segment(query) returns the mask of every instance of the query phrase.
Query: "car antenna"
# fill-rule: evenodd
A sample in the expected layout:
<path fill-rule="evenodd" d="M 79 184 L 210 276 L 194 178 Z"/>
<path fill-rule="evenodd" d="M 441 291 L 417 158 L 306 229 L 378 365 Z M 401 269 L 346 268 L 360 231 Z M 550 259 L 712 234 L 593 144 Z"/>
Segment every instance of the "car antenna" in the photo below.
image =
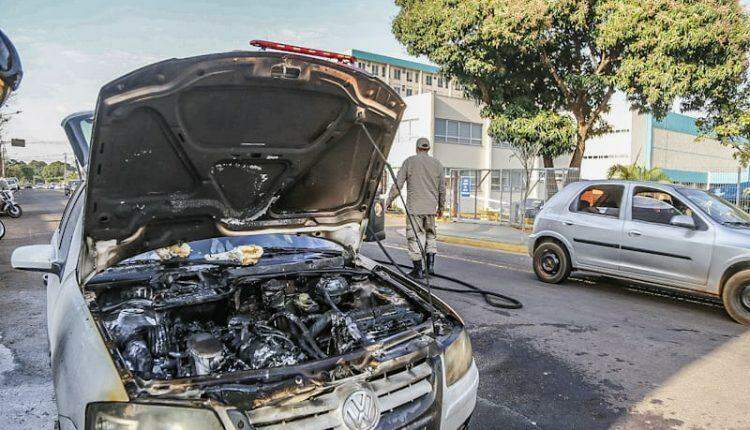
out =
<path fill-rule="evenodd" d="M 396 187 L 398 197 L 404 207 L 409 224 L 416 237 L 419 249 L 423 267 L 427 269 L 426 254 L 425 248 L 420 240 L 412 217 L 407 206 L 400 189 Z M 392 167 L 383 153 L 375 142 L 366 126 L 363 122 L 359 122 L 366 136 L 378 155 L 383 161 L 392 180 L 396 183 L 397 179 Z M 429 270 L 425 270 L 425 284 L 428 294 L 428 300 L 430 307 L 430 316 L 433 332 L 436 332 L 434 315 L 435 311 L 432 298 L 432 290 L 430 280 Z"/>

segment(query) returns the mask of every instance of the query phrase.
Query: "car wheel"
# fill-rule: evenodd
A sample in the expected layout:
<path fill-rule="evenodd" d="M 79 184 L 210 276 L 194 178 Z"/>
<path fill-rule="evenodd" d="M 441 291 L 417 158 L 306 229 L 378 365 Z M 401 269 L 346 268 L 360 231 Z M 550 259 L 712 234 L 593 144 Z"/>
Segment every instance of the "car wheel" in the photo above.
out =
<path fill-rule="evenodd" d="M 555 242 L 544 242 L 535 249 L 533 257 L 533 266 L 536 276 L 543 282 L 556 284 L 562 282 L 567 279 L 571 271 L 570 260 L 566 251 L 563 246 Z"/>
<path fill-rule="evenodd" d="M 750 325 L 750 270 L 744 270 L 730 277 L 725 284 L 722 295 L 724 306 L 728 314 L 736 321 L 741 324 Z"/>
<path fill-rule="evenodd" d="M 4 223 L 3 224 L 1 220 L 0 222 L 0 238 L 1 240 L 4 236 L 6 231 Z"/>

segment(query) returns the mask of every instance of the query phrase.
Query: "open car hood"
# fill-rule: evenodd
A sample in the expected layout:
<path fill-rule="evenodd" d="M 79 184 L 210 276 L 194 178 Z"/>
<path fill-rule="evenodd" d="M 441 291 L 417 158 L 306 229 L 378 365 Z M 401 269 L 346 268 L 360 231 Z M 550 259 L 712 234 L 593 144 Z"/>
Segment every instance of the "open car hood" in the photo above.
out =
<path fill-rule="evenodd" d="M 335 239 L 347 246 L 356 247 L 378 186 L 384 164 L 364 131 L 365 126 L 380 151 L 387 155 L 406 104 L 386 83 L 356 68 L 303 56 L 261 52 L 233 52 L 182 59 L 172 59 L 141 68 L 102 87 L 95 112 L 87 170 L 87 182 L 84 233 L 96 272 L 132 255 L 177 243 L 219 236 L 279 232 L 304 232 Z M 352 229 L 357 231 L 357 243 L 352 243 Z"/>

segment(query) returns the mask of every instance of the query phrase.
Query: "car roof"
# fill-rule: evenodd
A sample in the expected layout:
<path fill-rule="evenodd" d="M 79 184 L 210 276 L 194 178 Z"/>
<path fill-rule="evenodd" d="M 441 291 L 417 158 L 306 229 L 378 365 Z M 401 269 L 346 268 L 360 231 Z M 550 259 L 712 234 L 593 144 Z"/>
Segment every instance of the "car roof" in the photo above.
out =
<path fill-rule="evenodd" d="M 596 185 L 600 184 L 605 185 L 630 185 L 652 187 L 661 187 L 678 188 L 675 184 L 659 182 L 651 181 L 620 180 L 583 180 L 578 182 L 580 183 L 588 185 Z"/>

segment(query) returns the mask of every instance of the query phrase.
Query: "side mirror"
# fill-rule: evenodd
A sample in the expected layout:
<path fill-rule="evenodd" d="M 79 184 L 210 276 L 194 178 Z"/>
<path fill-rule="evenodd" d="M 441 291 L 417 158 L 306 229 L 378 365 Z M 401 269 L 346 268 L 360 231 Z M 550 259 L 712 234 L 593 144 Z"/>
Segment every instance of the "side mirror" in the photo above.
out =
<path fill-rule="evenodd" d="M 670 221 L 670 225 L 691 229 L 695 229 L 696 227 L 694 220 L 691 216 L 685 215 L 674 215 Z"/>
<path fill-rule="evenodd" d="M 12 91 L 16 90 L 20 84 L 23 74 L 20 59 L 16 50 L 9 38 L 0 30 L 0 106 L 2 106 Z"/>
<path fill-rule="evenodd" d="M 377 197 L 370 209 L 368 220 L 368 227 L 363 237 L 364 242 L 373 242 L 385 239 L 386 235 L 385 228 L 385 209 L 384 205 L 385 203 L 384 199 Z"/>
<path fill-rule="evenodd" d="M 11 264 L 14 269 L 50 273 L 56 273 L 58 270 L 58 265 L 52 262 L 52 246 L 48 244 L 46 245 L 35 245 L 23 246 L 15 249 L 11 257 Z"/>

